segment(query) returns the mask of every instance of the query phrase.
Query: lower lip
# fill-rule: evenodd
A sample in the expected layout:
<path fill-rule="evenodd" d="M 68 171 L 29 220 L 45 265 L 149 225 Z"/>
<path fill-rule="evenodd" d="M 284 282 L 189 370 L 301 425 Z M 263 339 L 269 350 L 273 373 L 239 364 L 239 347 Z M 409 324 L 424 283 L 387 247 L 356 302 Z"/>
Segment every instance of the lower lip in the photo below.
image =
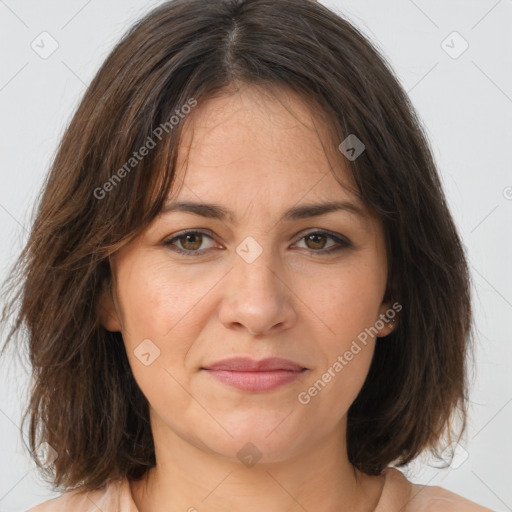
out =
<path fill-rule="evenodd" d="M 245 391 L 270 391 L 293 381 L 300 377 L 306 370 L 298 371 L 281 370 L 269 371 L 250 371 L 243 372 L 239 371 L 217 370 L 206 370 L 210 375 L 224 383 Z"/>

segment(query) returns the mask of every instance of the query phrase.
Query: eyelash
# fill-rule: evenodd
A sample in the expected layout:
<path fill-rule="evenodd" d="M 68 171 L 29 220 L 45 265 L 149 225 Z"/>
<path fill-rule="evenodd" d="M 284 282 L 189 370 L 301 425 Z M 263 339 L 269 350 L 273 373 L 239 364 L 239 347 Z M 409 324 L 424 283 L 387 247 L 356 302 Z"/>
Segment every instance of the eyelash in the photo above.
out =
<path fill-rule="evenodd" d="M 314 231 L 307 233 L 300 238 L 299 241 L 311 235 L 321 235 L 332 239 L 337 242 L 341 246 L 330 248 L 326 250 L 322 249 L 319 250 L 305 249 L 314 254 L 319 253 L 323 255 L 328 255 L 352 246 L 352 243 L 347 239 L 340 238 L 332 233 L 324 230 L 320 230 L 318 231 Z M 200 234 L 209 238 L 214 239 L 207 233 L 200 230 L 189 230 L 181 233 L 164 242 L 164 245 L 170 247 L 176 241 L 183 238 L 188 235 L 193 234 Z M 186 256 L 195 256 L 205 252 L 207 249 L 193 251 L 181 249 L 175 246 L 171 250 L 179 254 Z"/>

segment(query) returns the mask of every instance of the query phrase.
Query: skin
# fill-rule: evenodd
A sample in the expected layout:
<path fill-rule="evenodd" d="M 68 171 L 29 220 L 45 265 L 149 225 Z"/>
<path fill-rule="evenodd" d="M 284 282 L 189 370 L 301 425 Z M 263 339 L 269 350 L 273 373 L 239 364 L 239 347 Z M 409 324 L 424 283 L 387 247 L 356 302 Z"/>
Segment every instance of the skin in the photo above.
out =
<path fill-rule="evenodd" d="M 326 128 L 317 124 L 305 104 L 294 93 L 282 91 L 279 102 L 249 85 L 234 94 L 220 96 L 200 105 L 187 117 L 177 169 L 182 183 L 168 198 L 220 204 L 233 211 L 234 218 L 221 221 L 183 212 L 162 213 L 141 235 L 118 251 L 111 259 L 114 282 L 112 295 L 105 293 L 101 302 L 101 322 L 107 330 L 121 331 L 134 377 L 149 402 L 157 464 L 142 481 L 130 483 L 133 497 L 140 512 L 242 510 L 246 512 L 373 510 L 382 491 L 383 477 L 360 474 L 348 461 L 345 436 L 348 410 L 365 381 L 376 341 L 373 337 L 308 404 L 297 401 L 349 347 L 359 334 L 379 320 L 391 304 L 383 302 L 387 278 L 386 248 L 382 225 L 350 191 L 354 184 L 336 147 L 328 160 L 321 143 L 328 140 Z M 213 379 L 201 366 L 236 355 L 260 359 L 271 355 L 290 359 L 309 369 L 298 379 L 272 391 L 254 393 L 239 390 Z M 279 221 L 284 211 L 301 203 L 321 203 L 332 200 L 347 200 L 363 209 L 365 218 L 343 210 L 301 220 Z M 263 252 L 250 264 L 235 251 L 251 235 Z M 133 351 L 148 338 L 161 352 L 147 367 Z M 250 441 L 262 456 L 256 464 L 248 468 L 236 453 Z M 305 235 L 327 229 L 353 244 L 329 255 L 326 249 L 340 245 L 327 235 L 311 239 Z M 186 229 L 209 230 L 207 236 L 176 240 L 171 247 L 163 243 Z M 173 247 L 203 252 L 189 257 L 173 252 Z M 393 327 L 387 324 L 376 335 L 386 337 Z M 343 179 L 344 187 L 331 175 L 331 165 Z"/>

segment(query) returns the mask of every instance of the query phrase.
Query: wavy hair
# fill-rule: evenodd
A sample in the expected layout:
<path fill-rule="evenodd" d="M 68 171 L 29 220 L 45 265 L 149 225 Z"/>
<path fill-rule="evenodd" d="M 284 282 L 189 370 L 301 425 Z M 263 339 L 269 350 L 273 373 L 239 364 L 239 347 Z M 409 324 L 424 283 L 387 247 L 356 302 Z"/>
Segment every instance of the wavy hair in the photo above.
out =
<path fill-rule="evenodd" d="M 123 477 L 138 480 L 156 463 L 147 401 L 133 378 L 120 332 L 108 332 L 98 321 L 99 294 L 111 284 L 110 256 L 140 233 L 157 216 L 175 180 L 177 150 L 184 123 L 172 123 L 194 100 L 198 104 L 247 83 L 267 91 L 287 88 L 298 94 L 328 127 L 333 149 L 349 134 L 356 134 L 367 149 L 353 162 L 336 150 L 354 178 L 359 196 L 383 222 L 388 258 L 387 298 L 402 305 L 396 328 L 384 341 L 377 343 L 367 380 L 348 412 L 347 444 L 350 463 L 365 473 L 378 475 L 388 464 L 404 465 L 428 447 L 434 450 L 446 432 L 452 433 L 454 412 L 459 412 L 465 429 L 467 385 L 466 361 L 472 339 L 470 279 L 465 253 L 446 201 L 424 128 L 390 65 L 369 40 L 339 14 L 312 0 L 173 0 L 158 6 L 132 26 L 109 54 L 86 91 L 63 136 L 42 189 L 29 238 L 4 284 L 7 298 L 1 320 L 15 319 L 2 351 L 17 338 L 16 351 L 20 353 L 24 342 L 31 364 L 33 384 L 22 424 L 29 418 L 30 450 L 43 475 L 58 489 L 97 489 L 109 480 Z M 43 464 L 36 451 L 45 442 L 59 454 L 52 464 Z M 152 138 L 156 147 L 135 162 L 135 155 Z M 155 128 L 164 127 L 156 142 Z"/>

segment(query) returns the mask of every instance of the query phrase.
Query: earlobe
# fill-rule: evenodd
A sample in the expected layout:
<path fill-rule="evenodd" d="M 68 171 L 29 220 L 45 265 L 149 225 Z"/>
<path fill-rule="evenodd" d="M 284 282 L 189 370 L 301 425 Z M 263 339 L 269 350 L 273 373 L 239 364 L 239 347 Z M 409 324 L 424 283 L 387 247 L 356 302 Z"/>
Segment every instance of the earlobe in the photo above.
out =
<path fill-rule="evenodd" d="M 100 323 L 106 330 L 113 332 L 121 332 L 121 327 L 112 296 L 110 287 L 108 283 L 105 281 L 98 300 L 97 308 L 97 312 Z"/>
<path fill-rule="evenodd" d="M 397 313 L 391 306 L 391 302 L 383 302 L 379 311 L 379 317 L 374 326 L 378 329 L 377 337 L 385 337 L 389 335 L 394 329 L 396 324 L 397 317 Z"/>

